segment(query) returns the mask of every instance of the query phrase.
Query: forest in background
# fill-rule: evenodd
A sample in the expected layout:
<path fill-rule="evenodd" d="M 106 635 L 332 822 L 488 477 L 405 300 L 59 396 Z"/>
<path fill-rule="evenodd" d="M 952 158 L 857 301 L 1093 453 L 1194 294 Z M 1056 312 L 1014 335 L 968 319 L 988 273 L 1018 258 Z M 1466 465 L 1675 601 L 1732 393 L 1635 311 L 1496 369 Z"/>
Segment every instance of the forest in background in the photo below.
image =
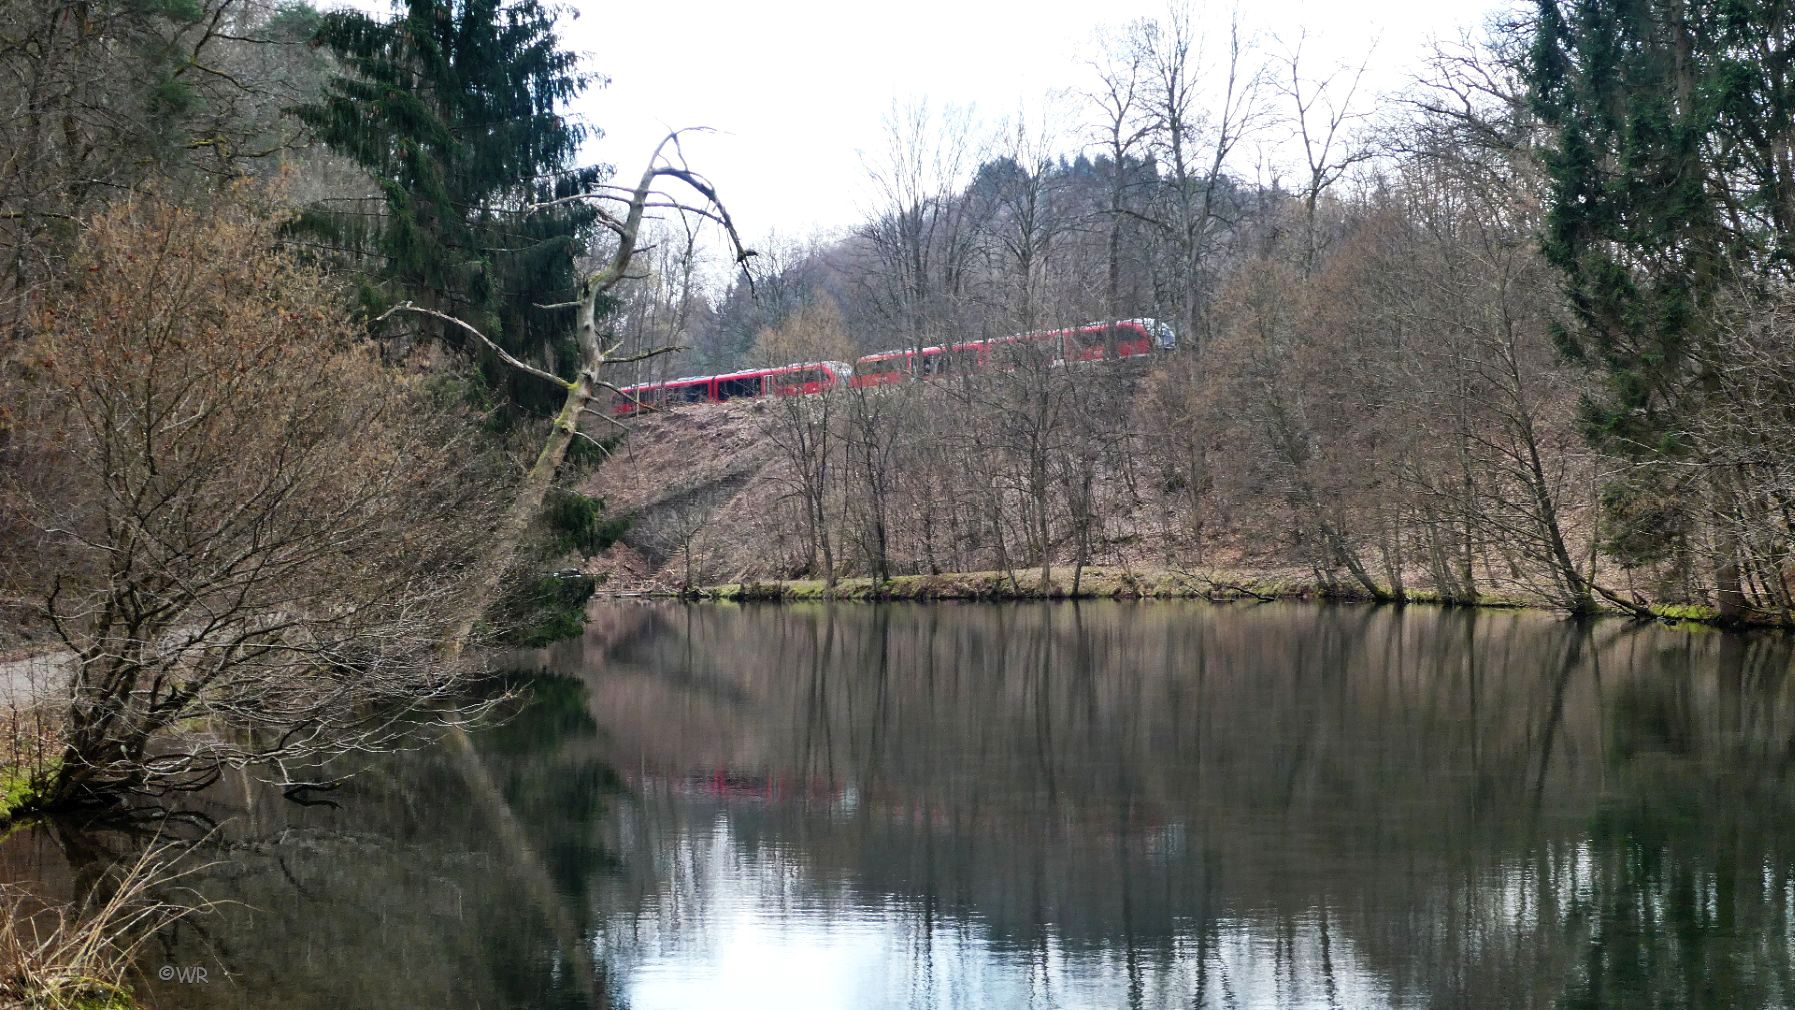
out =
<path fill-rule="evenodd" d="M 957 376 L 903 396 L 863 391 L 769 405 L 762 428 L 781 459 L 766 472 L 781 493 L 715 524 L 777 515 L 754 530 L 704 529 L 705 467 L 672 463 L 655 476 L 675 503 L 632 539 L 648 555 L 689 559 L 694 541 L 713 544 L 698 580 L 995 572 L 1079 570 L 1088 563 L 1295 573 L 1325 593 L 1386 600 L 1529 601 L 1563 609 L 1781 622 L 1790 618 L 1795 372 L 1788 327 L 1789 101 L 1782 6 L 1545 4 L 1463 43 L 1440 45 L 1405 92 L 1377 96 L 1360 88 L 1363 66 L 1306 63 L 1301 45 L 1211 15 L 1136 22 L 1093 44 L 1083 90 L 1045 104 L 1053 112 L 982 125 L 970 110 L 899 105 L 886 119 L 887 148 L 867 156 L 875 212 L 859 227 L 806 242 L 769 242 L 753 284 L 702 292 L 702 247 L 672 231 L 650 278 L 619 305 L 619 332 L 635 346 L 683 345 L 628 376 L 645 380 L 968 340 L 1102 319 L 1157 317 L 1178 329 L 1181 347 L 1148 370 L 1061 367 L 1024 355 L 997 372 Z M 732 541 L 778 544 L 752 561 Z"/>

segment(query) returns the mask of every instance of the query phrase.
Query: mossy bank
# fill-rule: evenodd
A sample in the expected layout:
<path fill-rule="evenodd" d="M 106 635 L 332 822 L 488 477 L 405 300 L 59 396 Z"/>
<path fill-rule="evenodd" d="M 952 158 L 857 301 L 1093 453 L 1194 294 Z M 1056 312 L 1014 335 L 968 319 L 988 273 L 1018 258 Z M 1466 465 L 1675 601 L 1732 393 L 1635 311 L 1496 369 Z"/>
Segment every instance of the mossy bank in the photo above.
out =
<path fill-rule="evenodd" d="M 838 579 L 832 591 L 823 580 L 752 580 L 704 587 L 693 594 L 697 599 L 728 602 L 885 601 L 997 601 L 1093 599 L 1206 599 L 1214 601 L 1322 601 L 1549 610 L 1537 601 L 1516 595 L 1480 594 L 1473 603 L 1443 600 L 1431 590 L 1413 589 L 1379 598 L 1356 586 L 1330 585 L 1294 574 L 1241 573 L 1222 570 L 1181 570 L 1092 566 L 1075 579 L 1071 568 L 1057 568 L 1044 588 L 1039 570 L 1009 573 L 992 571 L 899 576 L 882 582 L 863 577 Z M 1667 604 L 1650 607 L 1656 620 L 1693 629 L 1723 626 L 1718 611 L 1705 605 Z M 1785 627 L 1772 619 L 1743 622 L 1749 627 Z M 1623 617 L 1623 610 L 1602 610 L 1604 614 Z"/>

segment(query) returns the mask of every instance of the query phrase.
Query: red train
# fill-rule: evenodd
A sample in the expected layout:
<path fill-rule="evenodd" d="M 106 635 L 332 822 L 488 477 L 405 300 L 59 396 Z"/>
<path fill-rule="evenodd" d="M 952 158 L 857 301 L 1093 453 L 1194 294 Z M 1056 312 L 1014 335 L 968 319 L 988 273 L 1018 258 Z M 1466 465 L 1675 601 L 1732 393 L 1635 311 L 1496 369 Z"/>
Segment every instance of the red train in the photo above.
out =
<path fill-rule="evenodd" d="M 939 346 L 878 352 L 860 357 L 852 366 L 843 362 L 825 361 L 746 370 L 719 375 L 687 377 L 626 387 L 613 398 L 612 413 L 625 416 L 646 409 L 662 409 L 685 403 L 718 402 L 745 397 L 812 395 L 843 386 L 862 388 L 893 384 L 912 377 L 925 378 L 1002 366 L 1006 348 L 1041 347 L 1053 363 L 1103 360 L 1107 355 L 1113 329 L 1117 358 L 1144 355 L 1176 347 L 1176 335 L 1168 325 L 1151 319 L 1132 319 L 1109 323 L 1098 322 L 1061 330 L 1043 331 Z"/>
<path fill-rule="evenodd" d="M 1100 322 L 1067 329 L 1035 332 L 940 346 L 879 352 L 856 359 L 851 385 L 857 388 L 899 383 L 910 377 L 931 378 L 956 372 L 977 371 L 1001 364 L 1006 348 L 1037 346 L 1051 354 L 1051 363 L 1100 360 L 1106 357 L 1112 328 L 1115 332 L 1117 358 L 1149 354 L 1156 348 L 1167 350 L 1175 348 L 1176 338 L 1170 327 L 1151 319 L 1132 319 L 1109 324 Z"/>
<path fill-rule="evenodd" d="M 720 402 L 745 397 L 810 395 L 847 385 L 853 374 L 852 367 L 843 362 L 824 361 L 741 371 L 712 376 L 688 377 L 625 387 L 613 398 L 612 414 L 627 415 L 643 410 L 662 409 L 687 403 Z"/>

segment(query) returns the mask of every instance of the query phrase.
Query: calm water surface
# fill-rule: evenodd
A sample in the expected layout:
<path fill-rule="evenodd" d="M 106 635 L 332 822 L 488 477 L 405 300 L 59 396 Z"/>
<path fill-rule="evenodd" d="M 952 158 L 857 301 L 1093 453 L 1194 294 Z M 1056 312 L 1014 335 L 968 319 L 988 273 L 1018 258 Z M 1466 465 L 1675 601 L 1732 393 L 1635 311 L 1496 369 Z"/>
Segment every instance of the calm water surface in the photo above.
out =
<path fill-rule="evenodd" d="M 1006 606 L 622 607 L 601 610 L 586 640 L 529 656 L 533 701 L 515 720 L 472 741 L 380 763 L 319 806 L 303 808 L 234 786 L 211 798 L 218 811 L 235 811 L 198 886 L 208 897 L 239 902 L 176 931 L 150 963 L 211 965 L 208 983 L 158 986 L 163 1005 L 201 1007 L 763 1008 L 1520 1007 L 1785 1007 L 1795 1000 L 1795 783 L 1795 695 L 1789 642 L 1606 623 L 1580 627 L 1537 615 L 1274 604 L 1110 603 Z"/>

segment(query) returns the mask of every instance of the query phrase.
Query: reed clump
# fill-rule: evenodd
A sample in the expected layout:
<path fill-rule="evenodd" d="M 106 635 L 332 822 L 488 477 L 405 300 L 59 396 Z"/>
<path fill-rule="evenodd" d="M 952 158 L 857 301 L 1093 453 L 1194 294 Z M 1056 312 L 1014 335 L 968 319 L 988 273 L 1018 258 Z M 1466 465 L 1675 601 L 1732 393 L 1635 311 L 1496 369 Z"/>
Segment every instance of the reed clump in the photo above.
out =
<path fill-rule="evenodd" d="M 131 861 L 119 863 L 83 901 L 49 902 L 19 886 L 0 886 L 0 1007 L 22 1010 L 132 1010 L 138 1006 L 130 983 L 140 949 L 157 932 L 205 905 L 202 901 L 179 903 L 165 899 L 169 886 L 190 871 L 178 870 L 172 847 L 152 845 Z"/>

